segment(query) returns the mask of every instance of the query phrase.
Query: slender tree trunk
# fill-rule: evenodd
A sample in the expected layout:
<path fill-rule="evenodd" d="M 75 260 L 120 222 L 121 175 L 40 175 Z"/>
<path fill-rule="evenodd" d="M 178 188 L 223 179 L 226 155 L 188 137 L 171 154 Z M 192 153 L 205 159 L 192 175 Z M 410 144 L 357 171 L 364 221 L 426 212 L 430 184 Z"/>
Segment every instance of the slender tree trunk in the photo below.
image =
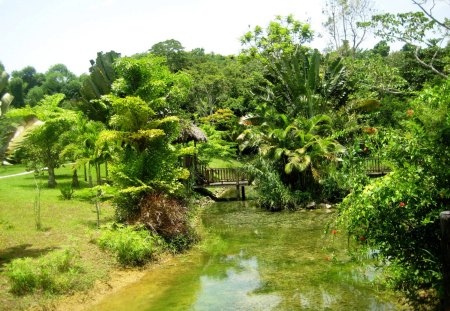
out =
<path fill-rule="evenodd" d="M 99 163 L 95 163 L 96 179 L 96 181 L 97 185 L 101 185 L 101 174 L 100 170 L 101 168 Z"/>
<path fill-rule="evenodd" d="M 84 181 L 87 182 L 87 175 L 86 164 L 83 165 L 84 169 Z"/>
<path fill-rule="evenodd" d="M 106 159 L 105 164 L 105 176 L 107 179 L 109 174 L 108 167 L 108 162 Z"/>
<path fill-rule="evenodd" d="M 450 211 L 445 211 L 440 213 L 441 240 L 442 257 L 443 281 L 444 289 L 443 293 L 441 310 L 447 311 L 450 310 L 450 241 Z"/>
<path fill-rule="evenodd" d="M 79 181 L 77 171 L 77 169 L 75 169 L 73 170 L 72 183 L 72 187 L 77 188 L 79 187 Z"/>
<path fill-rule="evenodd" d="M 91 166 L 89 162 L 88 165 L 88 179 L 89 187 L 93 187 L 92 177 Z"/>
<path fill-rule="evenodd" d="M 54 188 L 58 185 L 57 184 L 55 176 L 54 167 L 50 166 L 48 168 L 48 187 L 50 188 Z"/>

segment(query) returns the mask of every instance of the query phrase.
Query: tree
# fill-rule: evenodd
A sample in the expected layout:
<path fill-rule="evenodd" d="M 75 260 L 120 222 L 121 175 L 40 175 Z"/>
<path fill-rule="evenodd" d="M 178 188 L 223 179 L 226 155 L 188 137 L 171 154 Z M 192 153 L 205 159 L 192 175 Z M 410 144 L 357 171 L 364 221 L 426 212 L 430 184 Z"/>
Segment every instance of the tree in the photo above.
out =
<path fill-rule="evenodd" d="M 186 53 L 183 46 L 179 41 L 172 39 L 164 41 L 154 44 L 149 51 L 149 52 L 157 56 L 161 56 L 166 58 L 168 66 L 172 72 L 177 72 L 185 68 L 187 61 Z"/>
<path fill-rule="evenodd" d="M 246 33 L 241 39 L 241 43 L 245 46 L 244 53 L 246 55 L 256 57 L 262 61 L 266 65 L 270 65 L 270 63 L 281 59 L 281 58 L 294 53 L 306 43 L 311 41 L 313 37 L 313 32 L 310 28 L 309 24 L 303 23 L 294 19 L 293 14 L 286 17 L 277 16 L 274 21 L 271 21 L 265 30 L 260 26 L 255 26 L 254 30 Z"/>
<path fill-rule="evenodd" d="M 125 57 L 117 59 L 115 63 L 115 67 L 118 77 L 113 84 L 112 89 L 115 94 L 121 97 L 127 96 L 136 96 L 149 103 L 150 107 L 160 116 L 175 115 L 180 111 L 180 106 L 187 98 L 188 90 L 191 85 L 191 79 L 186 73 L 182 72 L 172 73 L 166 65 L 164 58 L 149 54 L 143 56 L 139 55 L 135 57 Z"/>
<path fill-rule="evenodd" d="M 442 280 L 440 261 L 441 255 L 439 213 L 449 208 L 450 194 L 448 190 L 449 170 L 444 168 L 450 167 L 450 121 L 448 112 L 450 107 L 450 79 L 441 84 L 424 88 L 417 97 L 410 101 L 408 110 L 402 112 L 400 121 L 401 128 L 388 130 L 386 134 L 388 141 L 383 150 L 387 159 L 391 162 L 393 171 L 386 177 L 374 180 L 367 185 L 357 185 L 350 195 L 340 204 L 340 218 L 347 231 L 357 240 L 363 239 L 370 248 L 380 250 L 379 255 L 389 263 L 387 267 L 391 281 L 396 287 L 406 291 L 414 300 L 419 296 L 417 291 L 433 287 L 439 291 Z"/>
<path fill-rule="evenodd" d="M 322 58 L 319 52 L 311 49 L 303 44 L 310 41 L 312 37 L 312 33 L 308 25 L 294 20 L 291 15 L 283 19 L 279 17 L 264 30 L 258 25 L 253 32 L 248 32 L 241 40 L 247 47 L 243 53 L 248 57 L 259 60 L 264 67 L 265 85 L 265 93 L 262 97 L 263 101 L 270 102 L 279 113 L 294 117 L 299 116 L 312 117 L 319 111 L 326 111 L 330 108 L 328 105 L 333 93 L 337 90 L 343 76 L 344 68 L 339 58 L 329 62 L 328 66 L 321 66 Z"/>
<path fill-rule="evenodd" d="M 366 53 L 361 53 L 356 59 L 346 59 L 344 62 L 349 73 L 349 83 L 353 86 L 354 92 L 350 97 L 353 99 L 353 103 L 361 104 L 362 101 L 375 99 L 380 100 L 390 95 L 400 95 L 408 92 L 407 86 L 407 82 L 401 75 L 401 70 L 390 64 L 380 54 L 368 52 Z"/>
<path fill-rule="evenodd" d="M 0 62 L 0 117 L 5 114 L 8 110 L 10 105 L 12 102 L 14 98 L 12 95 L 7 92 L 6 92 L 8 84 L 9 79 L 9 75 L 4 69 L 3 65 Z"/>
<path fill-rule="evenodd" d="M 24 95 L 25 97 L 24 87 L 24 83 L 22 79 L 20 78 L 12 78 L 9 82 L 9 89 L 11 93 L 14 97 L 14 106 L 19 108 L 25 106 L 25 102 Z"/>
<path fill-rule="evenodd" d="M 102 123 L 107 123 L 108 113 L 108 107 L 101 105 L 99 101 L 100 97 L 110 93 L 112 84 L 117 76 L 113 66 L 115 59 L 120 58 L 120 54 L 112 51 L 106 53 L 100 52 L 97 53 L 96 61 L 91 60 L 91 66 L 89 69 L 90 75 L 81 77 L 82 85 L 80 92 L 82 100 L 78 105 L 79 107 L 89 119 L 104 122 Z"/>
<path fill-rule="evenodd" d="M 150 193 L 164 192 L 174 195 L 181 190 L 182 186 L 178 179 L 187 177 L 183 169 L 176 169 L 177 155 L 170 144 L 178 137 L 179 121 L 177 117 L 168 117 L 160 119 L 147 103 L 138 97 L 128 96 L 124 98 L 109 95 L 102 98 L 110 102 L 113 112 L 109 125 L 112 129 L 101 132 L 97 143 L 98 147 L 107 144 L 115 147 L 113 152 L 115 161 L 113 162 L 112 173 L 113 180 L 120 189 L 120 195 L 116 199 L 118 210 L 118 215 L 121 220 L 131 219 L 139 214 L 139 203 L 142 197 Z"/>
<path fill-rule="evenodd" d="M 76 162 L 73 166 L 73 172 L 72 187 L 78 187 L 78 177 L 77 170 L 81 167 L 85 167 L 86 163 L 88 166 L 87 175 L 89 186 L 93 186 L 92 174 L 91 167 L 94 166 L 95 168 L 97 180 L 97 185 L 101 184 L 100 175 L 100 169 L 99 165 L 106 160 L 106 152 L 99 146 L 96 143 L 99 137 L 100 132 L 105 129 L 105 125 L 98 121 L 87 120 L 86 118 L 79 118 L 70 131 L 65 137 L 66 141 L 63 143 L 64 147 L 60 154 L 61 158 Z"/>
<path fill-rule="evenodd" d="M 77 114 L 75 113 L 58 107 L 64 98 L 64 94 L 57 94 L 50 96 L 46 96 L 36 107 L 30 108 L 15 109 L 8 113 L 7 117 L 12 118 L 19 116 L 25 118 L 36 117 L 44 123 L 33 129 L 22 142 L 16 152 L 20 152 L 27 163 L 29 167 L 37 171 L 46 167 L 48 174 L 48 187 L 52 188 L 56 186 L 55 169 L 60 165 L 61 161 L 60 154 L 64 147 L 64 137 L 70 134 L 70 130 L 72 126 L 77 120 Z"/>
<path fill-rule="evenodd" d="M 427 59 L 422 57 L 421 52 L 424 46 L 432 47 L 439 47 L 448 44 L 448 40 L 450 31 L 450 22 L 447 18 L 443 21 L 437 20 L 433 15 L 432 10 L 427 11 L 423 5 L 428 1 L 412 1 L 420 7 L 422 11 L 416 12 L 401 13 L 395 14 L 388 13 L 380 15 L 376 15 L 372 17 L 372 22 L 376 29 L 376 34 L 385 40 L 390 41 L 400 41 L 414 47 L 414 56 L 417 62 L 422 66 L 430 70 L 435 74 L 445 79 L 448 78 L 448 72 L 449 68 L 440 69 L 435 65 L 443 55 L 439 55 L 440 49 L 435 48 L 435 52 L 431 58 Z M 443 56 L 448 58 L 448 54 Z"/>
<path fill-rule="evenodd" d="M 365 39 L 370 25 L 370 18 L 374 11 L 373 8 L 373 0 L 327 0 L 323 13 L 326 15 L 327 19 L 323 24 L 327 30 L 331 38 L 331 42 L 336 50 L 340 50 L 344 44 L 348 44 L 352 52 L 352 55 L 355 55 L 356 51 Z"/>
<path fill-rule="evenodd" d="M 41 86 L 44 94 L 50 95 L 58 93 L 64 93 L 67 99 L 78 99 L 80 95 L 81 82 L 79 80 L 65 65 L 61 64 L 56 64 L 49 68 L 45 75 L 44 80 Z"/>

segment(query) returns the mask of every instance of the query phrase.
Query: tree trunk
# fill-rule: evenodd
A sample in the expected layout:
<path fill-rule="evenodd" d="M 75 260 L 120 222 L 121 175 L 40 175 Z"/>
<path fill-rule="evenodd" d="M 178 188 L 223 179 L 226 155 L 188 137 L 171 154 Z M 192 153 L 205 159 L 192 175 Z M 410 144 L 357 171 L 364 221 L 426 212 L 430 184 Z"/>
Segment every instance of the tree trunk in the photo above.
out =
<path fill-rule="evenodd" d="M 57 184 L 55 176 L 54 167 L 49 166 L 48 169 L 48 187 L 50 188 L 54 188 L 58 185 Z"/>
<path fill-rule="evenodd" d="M 72 183 L 72 187 L 77 188 L 79 187 L 79 181 L 77 171 L 77 169 L 75 169 L 73 170 Z"/>
<path fill-rule="evenodd" d="M 88 179 L 89 187 L 93 187 L 92 177 L 91 166 L 89 162 L 88 165 Z"/>
<path fill-rule="evenodd" d="M 84 170 L 84 181 L 87 182 L 87 175 L 86 164 L 83 164 Z"/>
<path fill-rule="evenodd" d="M 450 211 L 445 211 L 440 213 L 441 238 L 442 257 L 443 275 L 443 280 L 444 290 L 441 310 L 445 310 L 446 311 L 450 310 Z"/>
<path fill-rule="evenodd" d="M 108 161 L 105 161 L 105 176 L 107 179 L 109 174 L 108 167 Z"/>
<path fill-rule="evenodd" d="M 100 168 L 101 170 L 100 164 L 96 163 L 95 165 L 96 177 L 96 181 L 97 185 L 101 185 L 101 175 Z"/>

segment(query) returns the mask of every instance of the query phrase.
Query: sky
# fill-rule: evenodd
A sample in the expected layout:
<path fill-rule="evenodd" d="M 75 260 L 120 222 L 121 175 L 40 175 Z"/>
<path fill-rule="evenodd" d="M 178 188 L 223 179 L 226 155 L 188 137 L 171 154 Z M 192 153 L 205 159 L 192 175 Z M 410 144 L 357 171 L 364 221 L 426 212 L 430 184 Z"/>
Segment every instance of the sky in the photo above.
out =
<path fill-rule="evenodd" d="M 127 56 L 147 51 L 156 43 L 171 39 L 179 40 L 187 52 L 195 48 L 204 48 L 207 53 L 212 52 L 223 55 L 238 54 L 241 48 L 239 38 L 256 25 L 265 26 L 278 15 L 285 16 L 291 14 L 298 20 L 310 23 L 318 38 L 310 45 L 321 50 L 325 48 L 328 40 L 322 28 L 323 15 L 322 6 L 325 0 L 229 0 L 225 1 L 209 0 L 0 0 L 0 60 L 8 72 L 21 69 L 29 65 L 35 67 L 38 72 L 45 72 L 50 66 L 60 63 L 64 64 L 77 75 L 87 72 L 90 66 L 89 59 L 95 59 L 97 52 L 113 50 Z M 397 12 L 418 10 L 410 0 L 374 0 L 375 8 L 378 12 Z M 376 41 L 370 40 L 366 43 L 371 47 Z"/>

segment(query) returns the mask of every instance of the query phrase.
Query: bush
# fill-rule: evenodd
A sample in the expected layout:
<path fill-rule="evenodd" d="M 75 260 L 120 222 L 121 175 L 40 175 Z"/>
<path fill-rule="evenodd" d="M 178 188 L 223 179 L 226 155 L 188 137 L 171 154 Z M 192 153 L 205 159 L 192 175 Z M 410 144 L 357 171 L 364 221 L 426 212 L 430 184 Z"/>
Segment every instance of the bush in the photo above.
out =
<path fill-rule="evenodd" d="M 66 200 L 70 200 L 73 198 L 74 190 L 70 184 L 64 184 L 66 185 L 61 185 L 60 184 L 59 189 L 61 193 L 62 198 Z"/>
<path fill-rule="evenodd" d="M 14 260 L 6 266 L 6 274 L 11 284 L 11 291 L 15 294 L 21 295 L 34 292 L 36 290 L 41 290 L 48 293 L 57 294 L 66 293 L 71 290 L 82 287 L 84 282 L 82 278 L 83 269 L 79 262 L 79 254 L 73 250 L 64 250 L 49 254 L 36 259 L 30 258 L 22 258 Z"/>
<path fill-rule="evenodd" d="M 259 157 L 258 157 L 254 163 L 246 167 L 246 169 L 251 176 L 255 179 L 255 191 L 257 192 L 257 196 L 256 200 L 259 206 L 268 210 L 275 211 L 286 209 L 293 209 L 298 205 L 310 199 L 309 193 L 298 191 L 293 191 L 286 185 L 282 181 L 280 175 L 274 167 L 275 166 L 272 162 Z"/>
<path fill-rule="evenodd" d="M 140 216 L 138 221 L 154 232 L 162 237 L 177 251 L 178 251 L 188 248 L 196 239 L 196 235 L 189 221 L 189 212 L 187 207 L 179 200 L 160 193 L 149 193 L 142 198 L 139 204 L 140 212 Z"/>
<path fill-rule="evenodd" d="M 116 224 L 104 229 L 97 241 L 98 245 L 102 248 L 110 251 L 115 254 L 119 263 L 125 266 L 137 266 L 145 264 L 149 260 L 150 260 L 156 248 L 156 239 L 151 236 L 149 232 L 141 227 L 118 225 Z"/>
<path fill-rule="evenodd" d="M 366 186 L 356 187 L 353 191 L 340 205 L 340 219 L 348 231 L 357 238 L 363 236 L 371 248 L 378 249 L 390 267 L 390 271 L 395 270 L 389 281 L 393 285 L 407 292 L 413 299 L 417 299 L 419 292 L 433 288 L 437 291 L 442 286 L 440 237 L 439 214 L 450 207 L 450 194 L 448 187 L 450 160 L 450 127 L 449 108 L 450 80 L 439 86 L 423 90 L 415 100 L 410 103 L 411 108 L 404 112 L 405 120 L 400 122 L 401 128 L 387 132 L 388 143 L 383 149 L 386 158 L 391 161 L 393 172 L 381 179 L 374 180 Z"/>

